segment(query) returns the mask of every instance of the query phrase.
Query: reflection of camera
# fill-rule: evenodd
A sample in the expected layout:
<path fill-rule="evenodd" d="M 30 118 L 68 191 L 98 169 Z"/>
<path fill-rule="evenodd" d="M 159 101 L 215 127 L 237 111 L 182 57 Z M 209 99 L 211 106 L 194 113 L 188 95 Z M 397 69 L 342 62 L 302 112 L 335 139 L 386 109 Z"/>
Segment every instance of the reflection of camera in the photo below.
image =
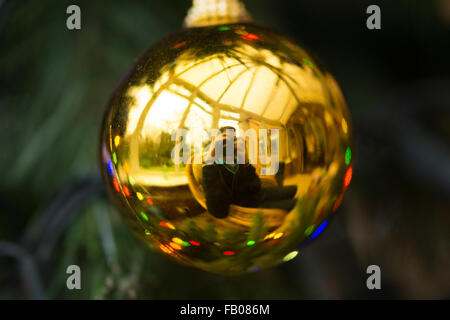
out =
<path fill-rule="evenodd" d="M 229 126 L 225 127 L 219 128 L 221 134 L 215 144 L 215 151 L 214 155 L 216 160 L 219 160 L 219 158 L 231 158 L 228 160 L 234 159 L 237 155 L 237 145 L 236 128 Z M 216 150 L 222 150 L 222 154 L 217 154 Z"/>

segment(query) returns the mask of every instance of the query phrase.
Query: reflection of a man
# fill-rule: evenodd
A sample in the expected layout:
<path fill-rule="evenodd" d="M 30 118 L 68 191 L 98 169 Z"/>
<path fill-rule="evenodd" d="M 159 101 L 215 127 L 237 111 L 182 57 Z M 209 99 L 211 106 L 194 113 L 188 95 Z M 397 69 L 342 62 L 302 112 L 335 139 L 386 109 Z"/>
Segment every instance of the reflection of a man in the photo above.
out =
<path fill-rule="evenodd" d="M 203 187 L 205 194 L 207 207 L 210 213 L 219 218 L 224 218 L 228 215 L 229 205 L 233 204 L 244 207 L 255 208 L 276 208 L 289 211 L 295 206 L 296 200 L 294 197 L 297 191 L 297 186 L 291 186 L 262 187 L 260 179 L 257 174 L 255 167 L 248 163 L 247 156 L 243 164 L 238 163 L 237 156 L 237 142 L 235 136 L 235 132 L 233 127 L 225 127 L 220 129 L 221 133 L 221 139 L 215 143 L 215 147 L 211 154 L 216 160 L 211 164 L 206 165 L 202 167 Z M 230 164 L 226 156 L 227 143 L 234 145 L 234 161 Z M 222 147 L 223 152 L 221 157 L 216 157 L 216 149 Z M 232 132 L 232 137 L 228 134 Z"/>

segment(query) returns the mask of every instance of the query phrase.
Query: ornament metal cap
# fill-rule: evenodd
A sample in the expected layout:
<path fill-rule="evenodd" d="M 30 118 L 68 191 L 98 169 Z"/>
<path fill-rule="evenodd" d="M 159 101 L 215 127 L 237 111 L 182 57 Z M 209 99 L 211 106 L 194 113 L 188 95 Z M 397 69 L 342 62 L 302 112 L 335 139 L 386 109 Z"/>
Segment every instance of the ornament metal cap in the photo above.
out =
<path fill-rule="evenodd" d="M 216 25 L 252 21 L 251 17 L 244 5 L 240 0 L 193 0 L 193 4 L 189 11 L 184 23 L 185 27 L 198 27 Z"/>

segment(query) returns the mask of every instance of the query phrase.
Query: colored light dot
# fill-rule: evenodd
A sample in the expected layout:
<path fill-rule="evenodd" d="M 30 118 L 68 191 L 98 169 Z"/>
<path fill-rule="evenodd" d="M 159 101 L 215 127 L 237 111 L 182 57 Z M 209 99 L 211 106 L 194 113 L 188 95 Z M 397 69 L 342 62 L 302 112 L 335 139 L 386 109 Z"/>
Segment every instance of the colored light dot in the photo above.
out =
<path fill-rule="evenodd" d="M 223 254 L 227 256 L 230 256 L 235 254 L 235 252 L 233 251 L 224 251 Z"/>
<path fill-rule="evenodd" d="M 343 118 L 341 121 L 341 126 L 344 134 L 347 134 L 348 130 L 348 126 L 346 120 Z"/>
<path fill-rule="evenodd" d="M 124 185 L 122 188 L 123 190 L 124 195 L 127 197 L 131 196 L 130 195 L 130 191 L 128 187 Z"/>
<path fill-rule="evenodd" d="M 114 173 L 113 165 L 111 160 L 109 160 L 107 166 L 108 166 L 108 170 L 111 175 L 115 174 Z"/>
<path fill-rule="evenodd" d="M 143 212 L 140 213 L 140 214 L 142 218 L 146 221 L 149 221 L 149 219 L 147 215 Z"/>
<path fill-rule="evenodd" d="M 226 31 L 231 29 L 227 26 L 221 26 L 217 28 L 219 31 Z"/>
<path fill-rule="evenodd" d="M 275 233 L 269 233 L 271 234 L 266 235 L 264 239 L 265 240 L 269 239 L 274 237 Z"/>
<path fill-rule="evenodd" d="M 189 247 L 190 245 L 191 244 L 185 241 L 184 241 L 180 244 L 185 247 Z"/>
<path fill-rule="evenodd" d="M 173 230 L 177 229 L 169 222 L 160 222 L 160 225 L 164 227 L 169 228 Z"/>
<path fill-rule="evenodd" d="M 120 189 L 119 184 L 116 178 L 114 178 L 113 181 L 114 187 L 117 192 L 120 192 Z"/>
<path fill-rule="evenodd" d="M 139 200 L 143 200 L 143 196 L 140 192 L 136 192 L 136 195 Z"/>
<path fill-rule="evenodd" d="M 274 239 L 278 239 L 282 237 L 283 235 L 283 233 L 279 233 L 277 234 L 272 238 Z"/>
<path fill-rule="evenodd" d="M 161 246 L 159 246 L 162 251 L 166 253 L 171 254 L 173 251 L 173 249 L 162 244 L 159 245 Z"/>
<path fill-rule="evenodd" d="M 352 153 L 351 154 L 351 149 L 349 147 L 346 149 L 345 156 L 345 161 L 346 165 L 349 165 L 351 161 Z"/>
<path fill-rule="evenodd" d="M 304 234 L 307 236 L 311 235 L 314 230 L 315 226 L 314 224 L 310 226 L 305 230 Z"/>
<path fill-rule="evenodd" d="M 113 158 L 114 164 L 117 164 L 117 156 L 115 152 L 112 154 Z"/>
<path fill-rule="evenodd" d="M 302 60 L 308 67 L 313 68 L 313 66 L 312 62 L 305 58 L 302 59 Z"/>
<path fill-rule="evenodd" d="M 153 205 L 153 203 L 152 199 L 148 198 L 146 200 L 149 205 Z"/>
<path fill-rule="evenodd" d="M 145 230 L 145 235 L 147 235 L 147 236 L 152 234 L 147 230 Z"/>
<path fill-rule="evenodd" d="M 182 239 L 175 237 L 171 239 L 173 240 L 172 241 L 176 243 L 180 244 L 184 241 Z"/>
<path fill-rule="evenodd" d="M 247 242 L 247 246 L 253 246 L 256 242 L 252 240 Z"/>
<path fill-rule="evenodd" d="M 168 229 L 169 228 L 173 230 L 177 229 L 169 222 L 167 222 Z"/>
<path fill-rule="evenodd" d="M 352 167 L 349 167 L 345 175 L 344 182 L 344 188 L 348 187 L 349 183 L 350 184 L 352 177 Z"/>
<path fill-rule="evenodd" d="M 259 40 L 259 37 L 257 35 L 250 33 L 242 35 L 241 34 L 241 38 L 248 40 Z"/>
<path fill-rule="evenodd" d="M 189 243 L 195 246 L 200 246 L 200 243 L 197 242 L 192 240 L 193 241 L 189 241 Z"/>
<path fill-rule="evenodd" d="M 117 148 L 120 143 L 120 139 L 121 140 L 120 136 L 117 135 L 116 137 L 115 135 L 114 142 L 115 145 Z"/>
<path fill-rule="evenodd" d="M 328 220 L 325 221 L 320 225 L 319 226 L 313 234 L 312 233 L 311 239 L 313 239 L 320 235 L 325 229 L 328 223 Z"/>
<path fill-rule="evenodd" d="M 289 253 L 284 257 L 283 256 L 283 261 L 285 262 L 289 261 L 293 259 L 298 255 L 298 251 L 293 251 Z"/>
<path fill-rule="evenodd" d="M 182 42 L 181 42 L 173 46 L 174 49 L 175 47 L 175 49 L 185 45 L 187 42 L 188 41 L 184 41 Z"/>
<path fill-rule="evenodd" d="M 178 250 L 182 250 L 182 246 L 174 242 L 172 242 L 169 244 L 173 249 Z"/>

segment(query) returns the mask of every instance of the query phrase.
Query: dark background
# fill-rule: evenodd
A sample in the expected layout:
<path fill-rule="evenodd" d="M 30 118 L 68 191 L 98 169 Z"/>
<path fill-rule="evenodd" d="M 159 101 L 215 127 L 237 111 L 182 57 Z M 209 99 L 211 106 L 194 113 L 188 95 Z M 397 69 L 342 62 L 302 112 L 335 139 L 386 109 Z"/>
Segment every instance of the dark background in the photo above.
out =
<path fill-rule="evenodd" d="M 3 1 L 0 7 L 0 298 L 126 299 L 131 298 L 161 299 L 182 298 L 259 299 L 450 298 L 450 0 L 420 1 L 249 0 L 245 1 L 256 22 L 286 33 L 309 48 L 325 63 L 341 85 L 352 113 L 356 138 L 353 181 L 336 216 L 322 237 L 300 252 L 297 258 L 278 267 L 233 278 L 215 276 L 176 264 L 149 250 L 131 235 L 106 197 L 98 171 L 99 133 L 103 112 L 110 94 L 131 61 L 161 37 L 180 28 L 189 5 L 189 0 L 151 1 L 49 1 Z M 71 4 L 79 4 L 82 14 L 82 30 L 70 31 L 66 28 L 66 7 Z M 80 265 L 82 272 L 82 290 L 66 290 L 66 267 L 72 264 Z M 381 266 L 382 290 L 369 291 L 366 287 L 366 267 L 372 264 Z M 382 14 L 382 30 L 366 29 L 366 8 L 371 4 L 379 4 Z"/>

